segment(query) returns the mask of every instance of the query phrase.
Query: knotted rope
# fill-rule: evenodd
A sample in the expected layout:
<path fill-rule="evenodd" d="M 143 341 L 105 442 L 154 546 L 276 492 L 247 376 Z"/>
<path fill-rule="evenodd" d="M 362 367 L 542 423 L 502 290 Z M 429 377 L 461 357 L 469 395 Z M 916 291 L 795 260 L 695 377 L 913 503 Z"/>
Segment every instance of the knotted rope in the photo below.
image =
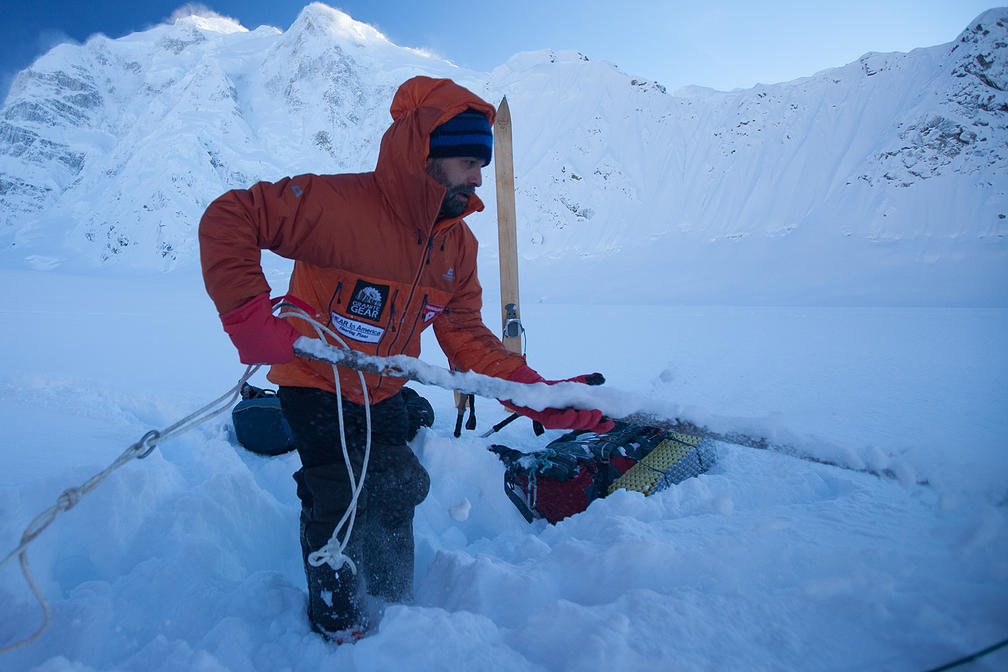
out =
<path fill-rule="evenodd" d="M 315 568 L 327 563 L 334 571 L 338 571 L 345 563 L 353 574 L 357 573 L 356 565 L 345 552 L 355 522 L 359 497 L 362 491 L 370 457 L 372 432 L 371 424 L 370 403 L 365 380 L 362 371 L 357 372 L 361 385 L 365 415 L 365 450 L 359 479 L 355 477 L 348 452 L 343 411 L 343 400 L 337 367 L 334 363 L 332 367 L 336 389 L 338 416 L 341 446 L 352 494 L 347 510 L 336 525 L 330 538 L 324 546 L 308 555 L 307 562 Z M 321 340 L 325 341 L 324 334 L 329 336 L 345 349 L 350 349 L 338 334 L 319 322 L 300 305 L 293 303 L 285 303 L 279 317 L 296 317 L 307 321 L 314 329 Z M 348 525 L 343 538 L 339 539 L 339 533 L 344 524 Z"/>
<path fill-rule="evenodd" d="M 151 430 L 135 443 L 130 446 L 106 468 L 77 487 L 68 488 L 58 496 L 55 504 L 38 515 L 25 529 L 19 545 L 0 562 L 0 570 L 18 556 L 24 578 L 39 604 L 43 613 L 43 623 L 37 631 L 25 638 L 0 649 L 0 655 L 10 652 L 35 640 L 48 628 L 51 620 L 51 610 L 48 603 L 31 574 L 27 556 L 27 548 L 59 515 L 74 507 L 86 495 L 92 491 L 112 473 L 134 459 L 145 459 L 159 443 L 175 437 L 230 409 L 240 395 L 241 386 L 261 367 L 254 365 L 249 367 L 236 385 L 220 397 L 181 420 L 162 430 Z"/>

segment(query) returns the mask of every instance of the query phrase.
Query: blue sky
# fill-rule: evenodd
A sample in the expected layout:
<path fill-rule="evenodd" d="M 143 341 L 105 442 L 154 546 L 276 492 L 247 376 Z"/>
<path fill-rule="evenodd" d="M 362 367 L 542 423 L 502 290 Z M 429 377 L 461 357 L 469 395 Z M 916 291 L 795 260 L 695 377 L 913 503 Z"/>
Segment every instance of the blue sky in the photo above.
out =
<path fill-rule="evenodd" d="M 979 13 L 996 5 L 968 0 L 741 1 L 579 0 L 513 0 L 501 2 L 334 0 L 328 3 L 377 28 L 398 45 L 425 48 L 464 67 L 488 71 L 519 51 L 549 48 L 578 50 L 591 58 L 609 61 L 631 74 L 659 81 L 671 90 L 689 83 L 727 90 L 792 79 L 851 62 L 868 51 L 902 51 L 949 42 Z M 125 3 L 120 0 L 34 0 L 8 3 L 0 17 L 0 96 L 4 97 L 14 74 L 61 40 L 81 42 L 97 31 L 114 38 L 166 21 L 184 3 L 177 0 L 151 0 Z M 265 24 L 287 29 L 306 1 L 210 0 L 199 5 L 234 18 L 250 29 Z"/>

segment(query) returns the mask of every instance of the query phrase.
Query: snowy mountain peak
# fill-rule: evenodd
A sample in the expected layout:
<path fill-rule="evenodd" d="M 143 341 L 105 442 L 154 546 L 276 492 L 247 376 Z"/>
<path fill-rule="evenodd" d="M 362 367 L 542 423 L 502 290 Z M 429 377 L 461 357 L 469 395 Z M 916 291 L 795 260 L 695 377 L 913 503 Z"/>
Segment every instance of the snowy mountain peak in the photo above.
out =
<path fill-rule="evenodd" d="M 187 10 L 192 13 L 178 14 L 173 17 L 175 25 L 191 26 L 203 31 L 215 32 L 223 34 L 228 34 L 238 32 L 248 32 L 248 29 L 243 26 L 235 19 L 217 14 L 211 11 L 200 11 L 188 6 Z"/>
<path fill-rule="evenodd" d="M 987 11 L 979 16 L 964 30 L 953 44 L 949 53 L 950 58 L 958 57 L 951 73 L 957 77 L 974 77 L 986 86 L 997 91 L 1008 91 L 1008 8 L 998 8 Z"/>
<path fill-rule="evenodd" d="M 290 35 L 298 36 L 302 33 L 310 39 L 335 39 L 343 44 L 361 48 L 372 46 L 387 46 L 392 44 L 384 35 L 370 25 L 355 20 L 346 13 L 318 2 L 313 2 L 302 10 L 288 32 Z"/>
<path fill-rule="evenodd" d="M 962 43 L 970 41 L 978 37 L 986 39 L 996 40 L 998 31 L 1008 27 L 1008 7 L 996 7 L 983 12 L 973 19 L 957 38 L 955 43 Z"/>
<path fill-rule="evenodd" d="M 541 65 L 570 64 L 580 64 L 589 62 L 589 58 L 582 53 L 572 50 L 563 50 L 544 49 L 520 52 L 511 57 L 503 66 L 513 70 L 527 70 Z"/>

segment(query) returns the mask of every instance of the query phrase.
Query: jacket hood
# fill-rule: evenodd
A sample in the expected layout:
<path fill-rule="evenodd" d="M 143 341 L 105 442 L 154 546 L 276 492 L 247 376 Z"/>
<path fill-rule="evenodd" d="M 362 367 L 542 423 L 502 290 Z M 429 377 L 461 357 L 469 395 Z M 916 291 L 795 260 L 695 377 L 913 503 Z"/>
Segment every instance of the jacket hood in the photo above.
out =
<path fill-rule="evenodd" d="M 427 175 L 425 165 L 429 152 L 430 134 L 436 127 L 469 108 L 483 112 L 492 126 L 495 116 L 495 108 L 465 88 L 448 79 L 436 79 L 417 75 L 401 85 L 394 96 L 390 110 L 393 122 L 382 138 L 375 174 L 380 188 L 396 214 L 407 224 L 423 227 L 428 232 L 433 225 L 446 189 Z M 471 196 L 463 217 L 475 211 L 482 211 L 484 206 L 478 197 Z"/>

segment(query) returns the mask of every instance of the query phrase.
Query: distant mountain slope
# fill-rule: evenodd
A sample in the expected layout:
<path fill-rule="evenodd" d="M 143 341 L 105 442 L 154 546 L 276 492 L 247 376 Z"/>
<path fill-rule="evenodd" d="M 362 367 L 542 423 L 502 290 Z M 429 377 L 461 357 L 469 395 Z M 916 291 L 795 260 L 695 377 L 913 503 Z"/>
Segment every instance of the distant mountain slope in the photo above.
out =
<path fill-rule="evenodd" d="M 524 288 L 549 301 L 591 293 L 599 302 L 656 301 L 1008 304 L 1008 9 L 989 10 L 971 23 L 955 42 L 902 54 L 867 54 L 854 63 L 791 82 L 732 92 L 692 88 L 675 93 L 574 52 L 521 53 L 489 74 L 466 71 L 428 55 L 393 45 L 377 31 L 317 2 L 307 7 L 288 31 L 247 30 L 228 20 L 191 17 L 115 40 L 97 36 L 81 46 L 60 45 L 19 75 L 0 113 L 0 265 L 73 268 L 98 264 L 118 269 L 163 270 L 196 266 L 195 226 L 208 202 L 227 189 L 301 172 L 370 171 L 395 87 L 412 74 L 453 77 L 496 104 L 506 93 L 514 116 L 517 202 Z M 470 221 L 482 242 L 486 269 L 495 249 L 492 173 L 482 191 L 489 210 Z"/>

